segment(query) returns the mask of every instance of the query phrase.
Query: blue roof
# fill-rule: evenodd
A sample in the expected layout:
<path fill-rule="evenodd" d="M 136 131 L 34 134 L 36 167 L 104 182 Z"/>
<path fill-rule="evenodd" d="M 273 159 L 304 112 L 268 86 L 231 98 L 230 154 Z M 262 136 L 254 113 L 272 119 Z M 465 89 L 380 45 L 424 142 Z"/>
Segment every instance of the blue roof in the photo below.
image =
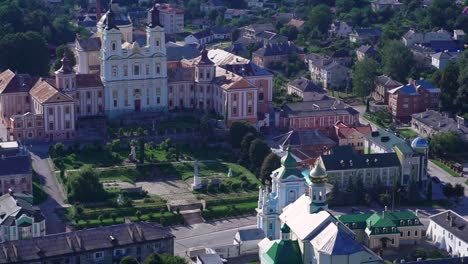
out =
<path fill-rule="evenodd" d="M 412 141 L 411 146 L 413 148 L 427 148 L 429 147 L 429 143 L 428 143 L 427 139 L 419 137 L 417 137 Z"/>
<path fill-rule="evenodd" d="M 419 93 L 418 93 L 415 85 L 413 84 L 407 84 L 403 86 L 395 89 L 399 92 L 409 95 L 419 95 Z"/>
<path fill-rule="evenodd" d="M 436 87 L 432 84 L 424 80 L 416 80 L 415 83 L 417 86 L 421 86 L 426 90 L 432 93 L 439 93 L 440 91 L 440 89 Z"/>

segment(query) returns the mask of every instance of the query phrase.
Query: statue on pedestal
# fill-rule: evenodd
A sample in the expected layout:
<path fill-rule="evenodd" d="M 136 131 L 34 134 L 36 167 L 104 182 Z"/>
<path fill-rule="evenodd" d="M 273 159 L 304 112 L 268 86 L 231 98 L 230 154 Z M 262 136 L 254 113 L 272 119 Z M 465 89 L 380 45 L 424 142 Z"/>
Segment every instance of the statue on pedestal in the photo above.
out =
<path fill-rule="evenodd" d="M 197 159 L 194 163 L 194 180 L 192 186 L 192 190 L 200 189 L 201 187 L 201 183 L 199 177 L 199 173 L 198 162 Z"/>
<path fill-rule="evenodd" d="M 230 167 L 227 175 L 229 178 L 233 177 L 233 173 L 231 168 Z"/>
<path fill-rule="evenodd" d="M 128 157 L 128 158 L 131 162 L 135 162 L 137 161 L 136 156 L 136 149 L 134 145 L 131 145 L 130 147 L 131 151 Z"/>

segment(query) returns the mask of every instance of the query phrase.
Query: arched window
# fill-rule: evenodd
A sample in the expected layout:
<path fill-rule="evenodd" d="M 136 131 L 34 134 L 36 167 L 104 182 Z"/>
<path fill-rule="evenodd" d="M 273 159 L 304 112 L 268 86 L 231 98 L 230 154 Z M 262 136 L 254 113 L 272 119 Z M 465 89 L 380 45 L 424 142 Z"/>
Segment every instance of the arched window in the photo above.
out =
<path fill-rule="evenodd" d="M 289 192 L 288 199 L 289 203 L 291 203 L 295 201 L 296 199 L 296 195 L 294 190 L 290 190 Z"/>
<path fill-rule="evenodd" d="M 114 41 L 112 44 L 112 50 L 115 51 L 116 49 L 116 44 Z"/>

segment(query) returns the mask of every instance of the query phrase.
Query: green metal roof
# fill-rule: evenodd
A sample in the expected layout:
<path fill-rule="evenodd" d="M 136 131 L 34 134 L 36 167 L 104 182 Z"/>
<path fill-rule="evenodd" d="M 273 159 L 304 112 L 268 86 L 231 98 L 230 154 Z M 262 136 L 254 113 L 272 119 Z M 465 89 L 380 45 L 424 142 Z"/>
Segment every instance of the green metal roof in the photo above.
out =
<path fill-rule="evenodd" d="M 302 258 L 302 254 L 299 247 L 297 240 L 282 240 L 274 243 L 269 250 L 265 253 L 266 257 L 268 263 L 277 264 L 303 264 Z"/>
<path fill-rule="evenodd" d="M 387 212 L 384 218 L 381 214 L 374 213 L 372 216 L 367 219 L 367 226 L 372 227 L 370 228 L 383 227 L 394 227 L 396 226 L 394 222 L 387 216 Z"/>
<path fill-rule="evenodd" d="M 320 160 L 317 163 L 316 161 L 316 166 L 312 169 L 310 173 L 310 177 L 315 178 L 322 178 L 327 176 L 327 174 L 325 168 L 323 166 L 322 161 L 321 163 Z"/>
<path fill-rule="evenodd" d="M 290 227 L 285 223 L 284 223 L 281 229 L 281 232 L 284 233 L 290 233 Z"/>
<path fill-rule="evenodd" d="M 405 142 L 406 143 L 399 143 L 394 146 L 395 149 L 397 149 L 404 154 L 410 154 L 414 153 L 413 149 L 410 146 L 410 145 Z"/>
<path fill-rule="evenodd" d="M 322 155 L 321 158 L 325 167 L 328 172 L 333 171 L 348 170 L 353 169 L 376 168 L 396 167 L 400 167 L 400 161 L 396 153 L 387 153 L 365 154 L 359 154 L 352 151 L 351 146 L 342 146 L 333 148 L 331 154 L 327 155 Z"/>
<path fill-rule="evenodd" d="M 416 215 L 409 211 L 398 211 L 392 212 L 387 210 L 384 214 L 380 213 L 353 214 L 342 215 L 337 217 L 338 220 L 345 224 L 349 224 L 354 223 L 359 224 L 365 222 L 366 226 L 375 227 L 385 227 L 404 226 L 408 226 L 408 220 L 412 220 L 412 226 L 417 225 L 421 225 L 419 219 Z M 406 220 L 401 224 L 400 220 Z M 414 220 L 418 220 L 418 223 L 415 223 Z"/>
<path fill-rule="evenodd" d="M 366 139 L 367 139 L 375 144 L 380 146 L 388 150 L 392 149 L 398 144 L 406 144 L 408 145 L 405 140 L 401 138 L 390 132 L 386 131 L 382 129 L 378 129 L 378 130 L 373 132 L 370 134 L 365 135 Z"/>
<path fill-rule="evenodd" d="M 297 166 L 297 162 L 290 152 L 290 148 L 288 146 L 287 154 L 283 157 L 281 159 L 281 164 L 286 167 L 289 168 L 295 168 Z"/>
<path fill-rule="evenodd" d="M 343 223 L 345 224 L 348 223 L 353 223 L 366 222 L 366 220 L 373 214 L 371 213 L 367 213 L 363 214 L 350 214 L 337 216 L 337 219 Z"/>

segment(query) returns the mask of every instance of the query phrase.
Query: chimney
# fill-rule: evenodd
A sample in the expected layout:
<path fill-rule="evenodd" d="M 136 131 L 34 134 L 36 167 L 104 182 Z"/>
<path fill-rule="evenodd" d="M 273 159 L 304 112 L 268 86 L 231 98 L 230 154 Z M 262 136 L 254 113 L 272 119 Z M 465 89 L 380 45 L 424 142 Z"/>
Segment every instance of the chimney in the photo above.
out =
<path fill-rule="evenodd" d="M 101 17 L 101 5 L 100 0 L 96 0 L 96 21 L 99 21 Z"/>

